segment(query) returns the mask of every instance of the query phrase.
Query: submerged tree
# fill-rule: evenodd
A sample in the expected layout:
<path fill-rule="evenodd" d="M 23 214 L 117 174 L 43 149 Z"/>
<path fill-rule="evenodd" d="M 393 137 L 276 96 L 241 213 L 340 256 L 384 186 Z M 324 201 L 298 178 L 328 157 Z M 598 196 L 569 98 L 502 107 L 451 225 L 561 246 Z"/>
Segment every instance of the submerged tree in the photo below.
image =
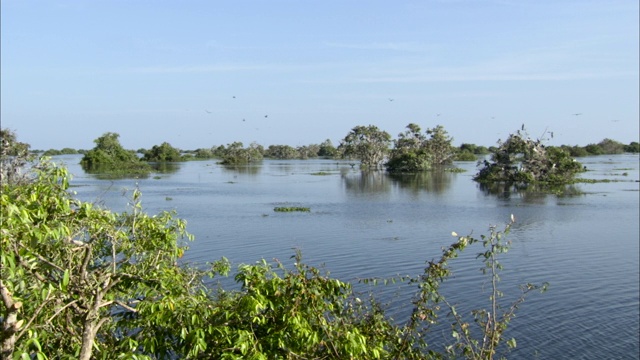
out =
<path fill-rule="evenodd" d="M 148 151 L 144 151 L 143 161 L 160 162 L 174 162 L 181 161 L 182 157 L 179 149 L 175 148 L 167 142 L 164 142 L 160 145 L 155 145 Z"/>
<path fill-rule="evenodd" d="M 434 166 L 445 165 L 451 163 L 456 150 L 451 143 L 453 139 L 447 135 L 447 133 L 443 126 L 439 125 L 432 129 L 427 129 L 426 134 L 422 134 L 420 127 L 416 124 L 410 123 L 405 132 L 398 135 L 398 139 L 394 141 L 394 147 L 386 164 L 387 170 L 391 172 L 414 172 L 427 170 Z"/>
<path fill-rule="evenodd" d="M 362 167 L 372 169 L 378 168 L 384 159 L 389 150 L 389 146 L 391 142 L 391 136 L 385 131 L 380 130 L 373 124 L 368 126 L 356 126 L 350 132 L 341 142 L 338 149 L 343 158 L 354 158 L 360 160 Z"/>
<path fill-rule="evenodd" d="M 256 143 L 253 143 L 245 149 L 242 142 L 234 142 L 221 151 L 222 162 L 221 163 L 225 165 L 240 165 L 247 164 L 259 161 L 263 159 L 263 153 L 264 151 L 261 146 Z"/>
<path fill-rule="evenodd" d="M 522 130 L 518 130 L 515 134 L 511 134 L 506 141 L 498 143 L 498 148 L 492 153 L 491 162 L 484 160 L 484 166 L 474 178 L 475 181 L 484 182 L 535 183 L 533 182 L 559 184 L 571 182 L 577 173 L 583 171 L 583 166 L 569 155 L 568 151 L 557 147 L 545 147 L 540 139 L 533 140 Z"/>
<path fill-rule="evenodd" d="M 127 150 L 122 147 L 118 139 L 120 134 L 108 132 L 94 140 L 96 146 L 85 154 L 80 163 L 84 170 L 88 172 L 111 173 L 137 175 L 147 175 L 150 171 L 150 166 L 139 158 L 134 151 Z"/>
<path fill-rule="evenodd" d="M 421 133 L 421 129 L 418 124 L 410 123 L 405 132 L 398 135 L 398 139 L 394 140 L 394 147 L 390 153 L 389 159 L 385 165 L 388 172 L 414 172 L 426 170 L 431 167 L 433 156 L 427 150 L 426 143 L 427 139 L 425 135 Z"/>

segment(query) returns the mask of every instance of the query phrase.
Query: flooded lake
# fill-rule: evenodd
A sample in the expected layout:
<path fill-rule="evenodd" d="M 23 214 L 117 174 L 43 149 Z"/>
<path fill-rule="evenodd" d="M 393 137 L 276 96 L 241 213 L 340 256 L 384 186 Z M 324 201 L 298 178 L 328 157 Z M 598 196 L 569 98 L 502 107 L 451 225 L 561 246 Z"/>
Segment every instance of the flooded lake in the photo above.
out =
<path fill-rule="evenodd" d="M 549 290 L 543 294 L 533 294 L 521 305 L 505 336 L 517 338 L 518 346 L 508 357 L 518 359 L 639 359 L 640 310 L 639 217 L 639 156 L 626 154 L 579 158 L 589 170 L 579 175 L 584 178 L 616 181 L 571 186 L 560 195 L 484 188 L 471 180 L 477 170 L 475 163 L 455 163 L 466 172 L 444 172 L 398 177 L 382 173 L 364 173 L 344 162 L 332 160 L 266 160 L 259 164 L 235 169 L 226 168 L 213 161 L 185 162 L 145 179 L 101 180 L 84 173 L 78 165 L 80 156 L 58 156 L 53 161 L 65 163 L 74 177 L 71 184 L 80 199 L 104 204 L 116 211 L 124 211 L 127 201 L 122 192 L 139 187 L 142 192 L 142 205 L 149 214 L 171 209 L 188 222 L 187 228 L 195 237 L 185 258 L 191 263 L 202 263 L 226 257 L 235 265 L 276 258 L 287 263 L 296 248 L 302 251 L 304 261 L 311 265 L 325 267 L 334 277 L 353 282 L 360 278 L 420 274 L 426 262 L 440 256 L 442 247 L 455 241 L 450 232 L 477 237 L 488 232 L 489 225 L 503 226 L 512 213 L 517 220 L 509 237 L 513 248 L 501 259 L 505 267 L 500 287 L 507 297 L 519 295 L 517 284 L 550 282 Z M 471 248 L 469 253 L 452 262 L 454 274 L 442 290 L 465 310 L 488 305 L 488 287 L 479 270 L 482 264 L 474 257 L 479 248 Z M 389 313 L 399 320 L 411 310 L 408 295 L 399 287 L 381 287 L 372 288 L 390 303 Z M 310 212 L 279 213 L 272 210 L 278 206 L 310 207 Z M 445 327 L 430 337 L 432 344 L 451 341 Z"/>

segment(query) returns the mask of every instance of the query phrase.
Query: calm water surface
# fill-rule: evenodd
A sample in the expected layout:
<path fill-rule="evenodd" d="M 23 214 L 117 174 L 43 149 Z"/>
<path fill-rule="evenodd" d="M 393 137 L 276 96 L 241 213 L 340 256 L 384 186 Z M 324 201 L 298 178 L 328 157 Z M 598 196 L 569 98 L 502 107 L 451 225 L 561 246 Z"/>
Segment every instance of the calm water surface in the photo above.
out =
<path fill-rule="evenodd" d="M 225 256 L 235 265 L 277 258 L 287 263 L 295 248 L 301 249 L 306 262 L 315 266 L 324 265 L 334 277 L 349 281 L 367 277 L 388 277 L 400 274 L 419 274 L 426 262 L 440 256 L 440 248 L 454 242 L 451 233 L 480 235 L 487 234 L 489 225 L 503 225 L 513 213 L 517 220 L 509 237 L 513 245 L 502 261 L 505 267 L 500 287 L 508 295 L 518 296 L 517 284 L 550 282 L 548 293 L 531 295 L 521 307 L 506 336 L 516 338 L 519 346 L 508 357 L 520 359 L 635 359 L 639 358 L 640 313 L 639 216 L 639 157 L 632 155 L 614 155 L 578 159 L 590 170 L 580 176 L 592 179 L 611 179 L 617 182 L 578 185 L 567 188 L 563 195 L 484 189 L 471 180 L 476 171 L 475 163 L 456 163 L 467 172 L 460 173 L 428 173 L 414 176 L 392 177 L 383 173 L 362 173 L 345 163 L 332 160 L 284 161 L 267 160 L 256 166 L 228 169 L 211 161 L 182 163 L 147 179 L 101 180 L 84 173 L 78 165 L 79 156 L 60 156 L 55 160 L 65 162 L 74 176 L 71 183 L 80 199 L 101 203 L 117 211 L 125 209 L 127 201 L 122 192 L 140 187 L 144 207 L 149 213 L 176 209 L 179 217 L 187 220 L 189 230 L 196 238 L 186 256 L 190 263 L 204 263 Z M 472 250 L 453 262 L 454 275 L 442 290 L 465 310 L 488 305 L 487 287 L 478 270 L 481 266 Z M 373 290 L 391 303 L 389 312 L 400 321 L 410 309 L 407 294 L 392 287 L 380 287 Z M 311 208 L 311 213 L 275 213 L 275 206 L 302 206 Z M 451 341 L 446 329 L 432 333 L 432 344 Z"/>

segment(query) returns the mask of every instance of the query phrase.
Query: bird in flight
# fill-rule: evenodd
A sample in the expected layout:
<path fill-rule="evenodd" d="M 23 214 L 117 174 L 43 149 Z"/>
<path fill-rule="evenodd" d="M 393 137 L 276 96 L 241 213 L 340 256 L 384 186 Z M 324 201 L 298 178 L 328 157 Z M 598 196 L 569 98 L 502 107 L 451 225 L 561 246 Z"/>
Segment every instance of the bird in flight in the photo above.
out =
<path fill-rule="evenodd" d="M 211 114 L 209 113 L 213 113 L 210 111 L 205 109 L 205 112 Z"/>
<path fill-rule="evenodd" d="M 440 117 L 438 116 L 442 115 L 440 113 L 436 113 L 436 116 Z"/>
<path fill-rule="evenodd" d="M 267 115 L 263 116 L 266 118 L 269 116 Z"/>
<path fill-rule="evenodd" d="M 578 116 L 582 115 L 582 113 L 581 113 L 575 113 L 571 115 Z"/>
<path fill-rule="evenodd" d="M 387 99 L 391 102 L 395 100 L 391 98 Z"/>
<path fill-rule="evenodd" d="M 237 97 L 235 96 L 231 97 L 235 99 Z"/>

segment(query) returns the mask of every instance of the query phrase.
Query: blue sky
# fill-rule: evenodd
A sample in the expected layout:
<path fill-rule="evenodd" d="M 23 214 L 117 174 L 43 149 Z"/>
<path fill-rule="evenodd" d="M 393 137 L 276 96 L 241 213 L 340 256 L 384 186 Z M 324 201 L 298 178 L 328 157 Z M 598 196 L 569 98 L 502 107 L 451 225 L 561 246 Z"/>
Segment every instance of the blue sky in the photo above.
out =
<path fill-rule="evenodd" d="M 119 132 L 122 145 L 130 149 L 147 148 L 166 141 L 181 149 L 195 149 L 240 141 L 244 143 L 304 145 L 330 140 L 336 145 L 354 126 L 372 124 L 396 137 L 410 123 L 418 123 L 423 129 L 443 125 L 458 145 L 464 142 L 489 146 L 524 125 L 534 138 L 552 130 L 551 144 L 585 145 L 609 138 L 628 143 L 639 139 L 639 5 L 637 0 L 588 1 L 558 0 L 482 0 L 358 1 L 354 0 L 104 1 L 53 1 L 1 0 L 1 127 L 16 130 L 19 140 L 30 143 L 34 149 L 93 148 L 93 140 L 106 132 Z"/>

